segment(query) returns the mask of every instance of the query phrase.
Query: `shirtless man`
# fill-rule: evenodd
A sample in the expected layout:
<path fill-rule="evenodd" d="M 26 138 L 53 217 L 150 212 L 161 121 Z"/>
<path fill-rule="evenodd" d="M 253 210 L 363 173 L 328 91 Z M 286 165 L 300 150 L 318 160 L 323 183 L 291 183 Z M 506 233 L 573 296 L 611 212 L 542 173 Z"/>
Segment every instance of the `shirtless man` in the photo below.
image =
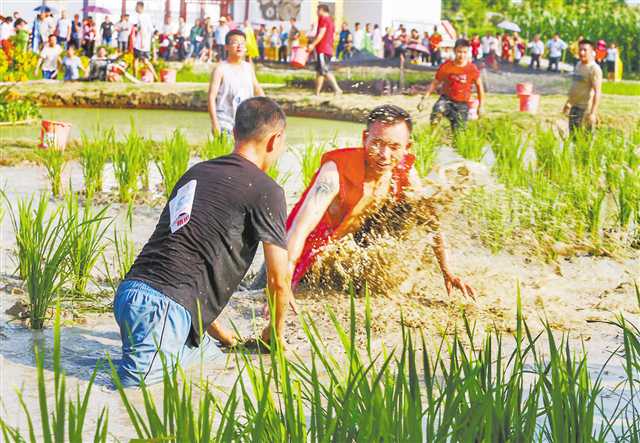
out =
<path fill-rule="evenodd" d="M 399 198 L 408 190 L 420 193 L 422 186 L 414 166 L 415 157 L 410 153 L 412 124 L 411 117 L 405 110 L 393 105 L 383 105 L 373 110 L 368 117 L 367 127 L 362 134 L 363 148 L 338 149 L 327 153 L 322 158 L 321 167 L 287 219 L 287 245 L 289 257 L 289 269 L 292 274 L 292 283 L 294 288 L 313 265 L 317 256 L 329 242 L 355 232 L 360 228 L 363 216 L 370 207 L 392 195 Z M 466 296 L 474 297 L 474 290 L 451 272 L 448 263 L 444 235 L 440 233 L 435 236 L 434 251 L 441 269 L 448 295 L 456 287 Z"/>

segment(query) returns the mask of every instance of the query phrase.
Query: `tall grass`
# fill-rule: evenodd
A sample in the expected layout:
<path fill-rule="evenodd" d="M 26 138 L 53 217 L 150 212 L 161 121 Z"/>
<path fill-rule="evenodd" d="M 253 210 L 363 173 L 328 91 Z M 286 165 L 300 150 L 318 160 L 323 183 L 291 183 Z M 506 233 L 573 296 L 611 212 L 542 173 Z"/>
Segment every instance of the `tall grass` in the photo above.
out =
<path fill-rule="evenodd" d="M 39 163 L 43 165 L 46 169 L 48 177 L 50 182 L 52 193 L 54 197 L 62 197 L 62 174 L 66 161 L 65 152 L 59 149 L 49 148 L 47 149 L 37 149 L 36 153 Z"/>
<path fill-rule="evenodd" d="M 113 236 L 110 240 L 115 251 L 112 260 L 109 264 L 102 253 L 104 268 L 104 272 L 107 281 L 115 292 L 119 283 L 123 280 L 133 264 L 136 257 L 136 252 L 134 243 L 130 238 L 126 231 L 119 235 L 117 230 L 114 226 L 113 232 Z"/>
<path fill-rule="evenodd" d="M 340 350 L 330 346 L 311 318 L 303 315 L 300 320 L 311 349 L 307 357 L 288 358 L 280 342 L 270 344 L 270 355 L 254 358 L 244 353 L 236 354 L 238 377 L 223 401 L 206 382 L 191 382 L 180 368 L 162 357 L 164 375 L 161 401 L 145 385 L 141 386 L 142 406 L 135 406 L 131 392 L 123 389 L 112 364 L 111 372 L 137 441 L 259 442 L 268 441 L 315 442 L 338 441 L 484 442 L 585 441 L 639 440 L 639 419 L 634 401 L 622 387 L 637 382 L 640 330 L 622 320 L 619 324 L 628 379 L 604 392 L 602 378 L 608 362 L 598 375 L 592 377 L 584 352 L 572 352 L 565 337 L 559 343 L 549 327 L 539 335 L 533 334 L 524 320 L 518 291 L 515 331 L 512 346 L 508 346 L 498 331 L 481 339 L 469 321 L 435 346 L 423 336 L 402 327 L 402 342 L 392 349 L 373 350 L 369 298 L 365 291 L 364 332 L 359 334 L 353 293 L 347 326 L 343 326 L 335 313 L 328 311 L 340 343 Z M 53 423 L 58 436 L 65 432 L 60 419 L 71 407 L 60 401 L 64 380 L 59 363 L 59 328 L 55 329 L 58 342 L 54 348 L 54 362 L 56 410 Z M 49 426 L 44 377 L 38 377 L 42 422 Z M 9 428 L 3 419 L 0 424 L 12 441 L 20 441 L 20 429 Z M 613 411 L 601 411 L 599 405 L 605 395 L 618 404 Z M 99 432 L 106 432 L 106 421 L 99 421 Z M 543 344 L 540 339 L 544 333 L 549 344 Z M 24 406 L 24 413 L 30 418 L 31 411 Z M 42 371 L 42 360 L 37 358 L 38 368 Z M 602 425 L 596 426 L 597 418 L 602 418 Z M 620 358 L 614 351 L 610 358 Z"/>
<path fill-rule="evenodd" d="M 104 168 L 111 155 L 116 145 L 114 129 L 102 130 L 98 129 L 95 136 L 92 138 L 83 133 L 81 136 L 80 163 L 82 168 L 85 186 L 85 194 L 87 199 L 91 200 L 96 192 L 101 192 L 103 188 L 103 176 Z"/>
<path fill-rule="evenodd" d="M 91 279 L 91 274 L 99 258 L 102 254 L 106 246 L 104 241 L 106 233 L 113 220 L 107 220 L 108 205 L 94 213 L 90 203 L 86 202 L 81 211 L 79 207 L 78 193 L 69 193 L 66 198 L 66 205 L 64 213 L 65 221 L 68 225 L 70 246 L 68 256 L 68 260 L 73 293 L 77 295 L 85 294 L 88 284 Z"/>
<path fill-rule="evenodd" d="M 73 219 L 64 217 L 61 208 L 54 209 L 49 213 L 47 198 L 43 194 L 34 206 L 33 198 L 18 200 L 16 209 L 10 206 L 10 215 L 16 239 L 17 253 L 21 277 L 25 279 L 27 293 L 29 298 L 29 306 L 30 326 L 34 329 L 41 329 L 47 319 L 48 311 L 63 285 L 68 282 L 71 272 L 67 259 L 71 251 L 72 241 L 70 226 L 77 222 Z"/>
<path fill-rule="evenodd" d="M 205 144 L 201 145 L 198 153 L 201 160 L 208 160 L 227 155 L 232 152 L 234 143 L 233 138 L 225 133 L 221 133 L 212 137 L 210 136 Z"/>
<path fill-rule="evenodd" d="M 168 138 L 161 144 L 155 160 L 157 166 L 162 176 L 164 188 L 164 196 L 168 199 L 175 185 L 179 179 L 186 171 L 188 167 L 190 156 L 190 151 L 189 146 L 185 137 L 179 130 L 175 130 L 170 138 Z"/>
<path fill-rule="evenodd" d="M 150 149 L 149 142 L 137 133 L 135 126 L 132 121 L 130 130 L 124 142 L 117 143 L 113 158 L 113 163 L 115 175 L 119 186 L 119 201 L 122 203 L 129 203 L 134 201 L 138 193 L 138 179 L 140 178 L 142 190 L 149 190 L 149 171 Z"/>
<path fill-rule="evenodd" d="M 335 135 L 333 140 L 319 143 L 317 143 L 311 140 L 303 147 L 301 151 L 296 151 L 296 154 L 300 162 L 303 184 L 304 188 L 308 187 L 316 173 L 320 167 L 322 157 L 324 153 L 336 146 Z"/>
<path fill-rule="evenodd" d="M 487 142 L 485 134 L 483 130 L 479 124 L 475 122 L 469 122 L 466 127 L 455 132 L 454 137 L 454 146 L 457 152 L 463 157 L 470 160 L 478 162 L 484 159 Z"/>

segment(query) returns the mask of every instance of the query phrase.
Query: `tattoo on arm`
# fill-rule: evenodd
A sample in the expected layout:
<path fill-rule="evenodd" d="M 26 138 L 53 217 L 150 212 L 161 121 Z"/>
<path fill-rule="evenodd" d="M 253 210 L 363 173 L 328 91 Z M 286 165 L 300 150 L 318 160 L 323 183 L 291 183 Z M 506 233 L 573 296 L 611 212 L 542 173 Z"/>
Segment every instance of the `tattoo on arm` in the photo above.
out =
<path fill-rule="evenodd" d="M 316 202 L 321 201 L 333 195 L 336 191 L 336 185 L 335 181 L 329 179 L 322 176 L 315 185 L 314 198 Z"/>

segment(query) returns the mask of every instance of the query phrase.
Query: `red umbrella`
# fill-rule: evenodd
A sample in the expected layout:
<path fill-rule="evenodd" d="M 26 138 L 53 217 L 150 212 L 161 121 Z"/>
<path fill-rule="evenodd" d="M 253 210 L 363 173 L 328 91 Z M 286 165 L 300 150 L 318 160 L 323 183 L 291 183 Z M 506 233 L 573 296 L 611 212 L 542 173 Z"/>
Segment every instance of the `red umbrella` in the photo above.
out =
<path fill-rule="evenodd" d="M 111 11 L 110 10 L 106 8 L 93 5 L 85 8 L 84 8 L 83 12 L 88 13 L 100 14 L 111 15 Z"/>
<path fill-rule="evenodd" d="M 407 46 L 407 49 L 410 50 L 425 53 L 429 53 L 429 49 L 425 46 L 421 44 L 414 43 Z"/>

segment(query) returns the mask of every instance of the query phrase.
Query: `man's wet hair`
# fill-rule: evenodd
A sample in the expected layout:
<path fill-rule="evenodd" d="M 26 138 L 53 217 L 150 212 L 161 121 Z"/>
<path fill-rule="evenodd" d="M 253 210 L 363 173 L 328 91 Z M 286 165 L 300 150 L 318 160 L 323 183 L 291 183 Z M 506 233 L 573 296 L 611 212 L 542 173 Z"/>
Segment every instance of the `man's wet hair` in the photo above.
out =
<path fill-rule="evenodd" d="M 595 48 L 596 46 L 594 42 L 590 40 L 586 39 L 582 39 L 579 43 L 579 45 L 588 45 L 592 47 L 590 48 Z"/>
<path fill-rule="evenodd" d="M 235 29 L 228 32 L 225 38 L 225 44 L 229 46 L 231 39 L 231 37 L 236 36 L 241 36 L 246 42 L 246 36 L 244 32 L 238 29 Z"/>
<path fill-rule="evenodd" d="M 413 126 L 412 118 L 409 113 L 405 110 L 398 106 L 389 104 L 385 104 L 377 107 L 371 111 L 367 118 L 367 130 L 370 130 L 375 123 L 380 123 L 386 125 L 393 125 L 404 122 L 411 133 Z"/>
<path fill-rule="evenodd" d="M 237 141 L 256 140 L 260 140 L 275 129 L 280 130 L 286 126 L 286 117 L 280 106 L 272 99 L 265 97 L 253 97 L 242 102 L 239 106 L 236 112 L 234 133 Z"/>
<path fill-rule="evenodd" d="M 469 40 L 462 38 L 455 40 L 454 50 L 460 48 L 466 48 L 470 47 L 470 43 Z"/>

